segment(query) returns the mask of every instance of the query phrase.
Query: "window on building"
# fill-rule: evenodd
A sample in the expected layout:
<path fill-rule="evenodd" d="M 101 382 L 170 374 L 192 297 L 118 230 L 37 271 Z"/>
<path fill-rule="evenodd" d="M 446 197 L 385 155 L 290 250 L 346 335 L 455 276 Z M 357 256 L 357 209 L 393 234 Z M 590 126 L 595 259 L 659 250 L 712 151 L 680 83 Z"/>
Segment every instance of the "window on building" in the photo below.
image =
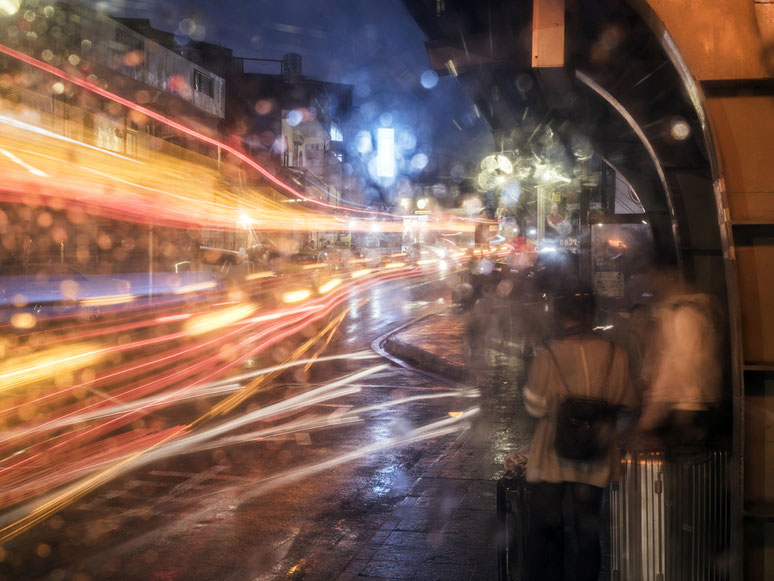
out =
<path fill-rule="evenodd" d="M 123 53 L 138 51 L 139 52 L 144 52 L 144 40 L 131 34 L 123 29 L 117 28 L 115 34 L 115 39 L 117 50 Z"/>
<path fill-rule="evenodd" d="M 214 97 L 214 78 L 196 69 L 195 68 L 193 75 L 193 86 L 196 91 L 204 94 L 212 98 Z"/>
<path fill-rule="evenodd" d="M 330 139 L 333 141 L 343 141 L 343 135 L 338 127 L 335 123 L 331 123 L 330 134 Z"/>

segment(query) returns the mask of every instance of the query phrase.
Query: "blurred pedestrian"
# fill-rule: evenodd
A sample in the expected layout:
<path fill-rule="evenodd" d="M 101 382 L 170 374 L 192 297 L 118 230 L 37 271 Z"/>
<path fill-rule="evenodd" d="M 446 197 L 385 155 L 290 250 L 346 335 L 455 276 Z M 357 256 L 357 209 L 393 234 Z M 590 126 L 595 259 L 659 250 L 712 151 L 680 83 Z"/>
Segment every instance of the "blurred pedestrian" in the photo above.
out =
<path fill-rule="evenodd" d="M 721 376 L 719 307 L 710 295 L 691 291 L 681 275 L 676 270 L 666 270 L 657 274 L 654 289 L 658 302 L 655 314 L 655 329 L 646 362 L 645 378 L 647 383 L 640 425 L 641 429 L 656 435 L 660 442 L 669 452 L 701 449 L 710 434 L 713 413 L 717 408 L 721 395 Z"/>
<path fill-rule="evenodd" d="M 537 351 L 530 370 L 524 394 L 527 411 L 539 420 L 531 445 L 526 474 L 530 497 L 527 563 L 528 579 L 536 581 L 562 580 L 567 569 L 575 570 L 575 581 L 597 581 L 601 564 L 600 532 L 603 528 L 602 507 L 603 491 L 610 481 L 618 477 L 620 458 L 615 423 L 618 408 L 636 408 L 638 398 L 629 378 L 628 358 L 624 349 L 591 331 L 593 316 L 593 296 L 589 293 L 577 292 L 556 300 L 557 315 L 562 331 L 561 336 Z M 569 414 L 591 408 L 593 412 L 574 426 L 582 429 L 573 435 Z M 564 540 L 565 522 L 573 532 L 575 551 L 566 550 Z"/>

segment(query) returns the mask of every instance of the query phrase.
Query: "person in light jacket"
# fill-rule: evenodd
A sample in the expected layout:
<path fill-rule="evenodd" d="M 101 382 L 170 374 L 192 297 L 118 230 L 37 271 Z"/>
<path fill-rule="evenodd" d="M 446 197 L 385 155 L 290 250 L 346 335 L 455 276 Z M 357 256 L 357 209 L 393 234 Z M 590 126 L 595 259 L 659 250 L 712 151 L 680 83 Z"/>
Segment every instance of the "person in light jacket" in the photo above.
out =
<path fill-rule="evenodd" d="M 593 315 L 593 298 L 590 293 L 576 292 L 555 301 L 561 331 L 560 337 L 536 352 L 524 391 L 524 400 L 528 413 L 540 419 L 531 444 L 525 477 L 530 495 L 529 522 L 529 540 L 532 545 L 527 552 L 526 566 L 529 580 L 562 580 L 567 567 L 574 568 L 576 581 L 596 581 L 600 571 L 601 554 L 599 536 L 602 525 L 601 506 L 604 488 L 618 476 L 620 455 L 617 438 L 614 430 L 606 444 L 607 450 L 599 460 L 587 463 L 569 461 L 559 457 L 554 447 L 558 406 L 567 395 L 590 397 L 605 400 L 614 408 L 635 409 L 638 404 L 637 394 L 630 379 L 626 350 L 591 331 Z M 574 555 L 564 549 L 564 522 L 570 523 L 577 542 Z"/>

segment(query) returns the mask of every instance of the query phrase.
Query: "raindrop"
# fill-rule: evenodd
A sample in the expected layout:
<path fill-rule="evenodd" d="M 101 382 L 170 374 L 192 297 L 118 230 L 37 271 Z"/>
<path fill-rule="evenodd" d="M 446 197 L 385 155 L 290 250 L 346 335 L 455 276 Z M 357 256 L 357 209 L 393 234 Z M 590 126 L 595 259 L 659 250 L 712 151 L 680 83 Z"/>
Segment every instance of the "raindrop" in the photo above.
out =
<path fill-rule="evenodd" d="M 533 86 L 534 82 L 530 74 L 522 73 L 516 79 L 515 83 L 517 88 L 520 92 L 525 93 L 531 90 Z"/>
<path fill-rule="evenodd" d="M 303 119 L 303 115 L 301 111 L 295 109 L 290 111 L 287 115 L 287 120 L 288 124 L 295 127 L 301 123 Z"/>
<path fill-rule="evenodd" d="M 680 141 L 684 140 L 688 138 L 691 132 L 691 127 L 684 119 L 680 118 L 674 118 L 671 123 L 670 133 L 673 138 Z"/>
<path fill-rule="evenodd" d="M 255 108 L 256 112 L 260 115 L 266 115 L 271 112 L 272 108 L 272 101 L 265 99 L 261 99 L 255 104 Z"/>
<path fill-rule="evenodd" d="M 482 170 L 489 172 L 493 172 L 498 169 L 498 161 L 496 155 L 489 155 L 482 160 L 480 165 Z"/>
<path fill-rule="evenodd" d="M 397 142 L 398 148 L 405 152 L 413 150 L 416 146 L 417 141 L 416 137 L 412 131 L 408 130 L 398 131 Z"/>
<path fill-rule="evenodd" d="M 191 36 L 192 40 L 201 41 L 206 37 L 206 27 L 202 25 L 197 25 Z"/>
<path fill-rule="evenodd" d="M 482 275 L 486 275 L 490 274 L 493 270 L 494 266 L 492 262 L 485 258 L 482 258 L 478 264 L 476 265 L 476 269 L 477 273 Z"/>
<path fill-rule="evenodd" d="M 36 323 L 36 317 L 30 313 L 16 313 L 12 315 L 10 320 L 11 326 L 17 329 L 31 329 L 35 327 Z"/>
<path fill-rule="evenodd" d="M 356 84 L 354 91 L 356 96 L 360 98 L 366 98 L 370 96 L 371 92 L 371 88 L 369 84 L 364 82 Z"/>
<path fill-rule="evenodd" d="M 438 81 L 438 76 L 436 72 L 432 70 L 426 70 L 421 76 L 420 81 L 422 85 L 425 89 L 432 89 L 437 85 Z"/>
<path fill-rule="evenodd" d="M 429 160 L 427 156 L 423 153 L 419 153 L 414 155 L 411 161 L 410 165 L 411 171 L 418 172 L 424 169 L 427 165 Z"/>
<path fill-rule="evenodd" d="M 191 18 L 186 18 L 180 22 L 178 27 L 181 32 L 186 35 L 191 36 L 197 27 L 195 22 Z"/>

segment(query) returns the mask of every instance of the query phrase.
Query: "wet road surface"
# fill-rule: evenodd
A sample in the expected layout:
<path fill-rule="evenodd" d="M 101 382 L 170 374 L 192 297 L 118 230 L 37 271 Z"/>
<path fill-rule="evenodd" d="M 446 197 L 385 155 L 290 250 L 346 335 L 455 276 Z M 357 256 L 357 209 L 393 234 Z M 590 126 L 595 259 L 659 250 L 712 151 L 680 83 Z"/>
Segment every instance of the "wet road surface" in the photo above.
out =
<path fill-rule="evenodd" d="M 447 307 L 448 290 L 444 284 L 425 282 L 383 284 L 372 290 L 366 302 L 353 298 L 337 344 L 322 355 L 359 354 L 359 360 L 352 357 L 318 362 L 307 372 L 292 369 L 242 405 L 234 417 L 290 400 L 343 378 L 348 394 L 295 408 L 280 418 L 247 424 L 239 431 L 245 441 L 163 459 L 116 479 L 6 544 L 1 572 L 8 579 L 202 579 L 336 579 L 419 478 L 460 435 L 457 427 L 435 438 L 405 441 L 416 436 L 416 428 L 449 419 L 451 413 L 471 408 L 475 404 L 451 382 L 445 382 L 387 363 L 368 348 L 374 339 L 415 318 Z"/>

